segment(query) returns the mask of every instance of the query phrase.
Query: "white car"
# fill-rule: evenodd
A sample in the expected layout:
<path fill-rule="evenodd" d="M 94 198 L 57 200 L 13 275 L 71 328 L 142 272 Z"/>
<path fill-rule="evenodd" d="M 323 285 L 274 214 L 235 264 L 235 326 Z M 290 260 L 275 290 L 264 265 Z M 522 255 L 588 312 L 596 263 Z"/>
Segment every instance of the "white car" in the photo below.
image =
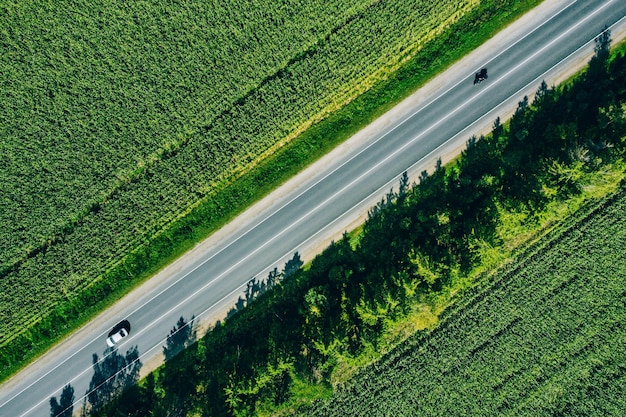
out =
<path fill-rule="evenodd" d="M 126 319 L 116 325 L 111 331 L 108 335 L 108 337 L 106 341 L 109 347 L 113 347 L 125 337 L 129 334 L 130 330 L 130 324 Z"/>
<path fill-rule="evenodd" d="M 113 347 L 116 344 L 123 338 L 127 336 L 128 334 L 125 329 L 120 329 L 118 332 L 107 338 L 107 343 L 109 347 Z"/>

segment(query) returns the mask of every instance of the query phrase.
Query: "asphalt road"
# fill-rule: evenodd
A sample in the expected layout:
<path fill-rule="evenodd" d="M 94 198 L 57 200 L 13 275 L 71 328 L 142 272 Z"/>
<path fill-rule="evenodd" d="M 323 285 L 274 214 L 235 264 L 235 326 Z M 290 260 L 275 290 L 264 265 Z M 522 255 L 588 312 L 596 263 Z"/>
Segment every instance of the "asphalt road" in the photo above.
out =
<path fill-rule="evenodd" d="M 152 366 L 160 360 L 165 338 L 180 316 L 188 318 L 194 315 L 206 323 L 220 316 L 242 292 L 251 276 L 265 277 L 269 269 L 280 268 L 296 250 L 310 257 L 324 243 L 334 238 L 358 219 L 393 186 L 397 189 L 398 177 L 407 170 L 412 176 L 432 166 L 437 158 L 448 159 L 463 147 L 470 135 L 482 132 L 497 117 L 509 114 L 524 95 L 536 90 L 542 79 L 555 80 L 588 59 L 593 50 L 593 40 L 605 26 L 613 27 L 614 35 L 623 30 L 626 13 L 626 1 L 570 0 L 547 0 L 540 13 L 534 12 L 462 60 L 387 115 L 361 132 L 326 159 L 317 163 L 213 237 L 192 254 L 176 262 L 152 282 L 135 292 L 0 387 L 0 417 L 46 416 L 50 413 L 49 402 L 50 396 L 59 396 L 63 386 L 70 382 L 75 389 L 76 409 L 81 406 L 92 375 L 91 360 L 95 352 L 102 358 L 107 333 L 119 320 L 128 319 L 132 325 L 132 333 L 117 347 L 121 353 L 137 344 L 142 363 Z M 484 67 L 488 68 L 489 79 L 478 85 L 473 85 L 474 73 Z"/>

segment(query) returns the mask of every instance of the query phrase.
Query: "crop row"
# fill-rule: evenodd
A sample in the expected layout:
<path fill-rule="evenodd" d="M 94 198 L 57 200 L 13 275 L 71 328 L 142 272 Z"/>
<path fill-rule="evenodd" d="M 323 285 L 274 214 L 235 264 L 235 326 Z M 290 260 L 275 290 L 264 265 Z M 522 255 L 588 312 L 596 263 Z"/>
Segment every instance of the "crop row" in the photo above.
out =
<path fill-rule="evenodd" d="M 230 178 L 272 147 L 350 99 L 399 65 L 401 60 L 414 53 L 422 41 L 432 37 L 477 2 L 412 2 L 375 2 L 358 7 L 339 4 L 333 8 L 342 19 L 326 17 L 327 29 L 321 34 L 316 28 L 304 53 L 290 52 L 270 67 L 263 66 L 254 82 L 231 77 L 229 71 L 212 80 L 214 66 L 201 66 L 192 53 L 176 58 L 181 65 L 173 69 L 174 63 L 150 62 L 167 43 L 157 35 L 142 48 L 154 47 L 153 55 L 142 50 L 124 52 L 134 65 L 151 65 L 141 79 L 133 79 L 133 93 L 99 92 L 93 95 L 103 101 L 89 101 L 79 108 L 64 109 L 53 100 L 50 105 L 69 117 L 48 136 L 43 135 L 29 162 L 15 161 L 8 179 L 0 179 L 3 188 L 10 189 L 11 174 L 25 181 L 3 200 L 1 214 L 12 218 L 1 234 L 7 237 L 0 253 L 8 264 L 42 242 L 46 250 L 34 251 L 29 258 L 7 272 L 0 282 L 1 345 L 7 343 L 16 330 L 42 318 L 56 304 L 65 302 L 116 264 L 124 255 L 152 237 L 215 190 L 215 185 Z M 127 62 L 111 54 L 121 46 L 108 39 L 109 56 L 89 62 L 110 65 L 122 71 L 88 87 L 116 86 Z M 257 61 L 264 61 L 264 56 L 246 57 L 249 48 L 245 45 L 227 55 L 246 76 Z M 231 81 L 242 88 L 218 96 L 222 106 L 211 106 L 207 90 Z M 15 108 L 10 122 L 27 124 L 25 108 Z M 226 22 L 234 36 L 253 36 L 236 22 Z M 100 108 L 116 112 L 115 118 L 85 114 Z M 201 41 L 188 34 L 184 41 L 203 49 Z M 122 21 L 132 26 L 133 14 L 125 10 Z M 45 168 L 49 171 L 46 178 L 32 176 Z M 75 133 L 80 125 L 94 134 Z M 170 13 L 155 6 L 153 15 Z M 73 103 L 70 92 L 60 89 L 68 94 L 63 103 Z M 31 135 L 13 143 L 30 143 Z M 228 37 L 223 48 L 235 48 Z M 46 89 L 44 94 L 57 94 L 58 89 Z M 319 3 L 308 13 L 325 8 Z M 155 151 L 157 146 L 169 148 L 166 152 Z M 85 92 L 75 92 L 79 98 L 90 95 Z M 111 151 L 110 157 L 102 155 L 104 148 Z M 42 111 L 50 123 L 52 113 Z M 50 237 L 59 227 L 64 233 Z M 258 15 L 259 22 L 265 22 L 266 15 Z M 296 14 L 301 19 L 313 17 Z M 33 185 L 25 180 L 34 177 Z M 85 32 L 83 41 L 91 39 Z M 50 130 L 38 126 L 39 132 Z"/>
<path fill-rule="evenodd" d="M 622 217 L 626 206 L 626 193 L 621 198 L 562 235 L 542 255 L 520 259 L 509 275 L 495 277 L 494 285 L 485 285 L 474 297 L 477 301 L 456 309 L 431 333 L 419 335 L 404 344 L 382 361 L 363 372 L 331 401 L 317 407 L 315 415 L 437 415 L 613 415 L 626 405 L 620 387 L 626 377 L 626 352 L 623 348 L 626 337 L 626 225 Z"/>

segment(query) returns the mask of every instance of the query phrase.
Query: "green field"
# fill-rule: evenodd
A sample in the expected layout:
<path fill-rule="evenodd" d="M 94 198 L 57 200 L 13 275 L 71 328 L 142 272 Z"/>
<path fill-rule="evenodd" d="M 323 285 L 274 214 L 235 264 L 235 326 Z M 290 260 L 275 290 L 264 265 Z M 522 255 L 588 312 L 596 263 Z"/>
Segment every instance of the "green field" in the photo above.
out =
<path fill-rule="evenodd" d="M 561 228 L 553 231 L 507 266 L 462 297 L 455 306 L 445 313 L 439 325 L 431 331 L 413 336 L 381 360 L 358 374 L 354 379 L 338 389 L 332 400 L 320 403 L 302 415 L 313 416 L 469 416 L 539 416 L 543 415 L 592 416 L 622 415 L 626 407 L 626 276 L 626 186 L 613 197 L 578 213 Z"/>
<path fill-rule="evenodd" d="M 434 2 L 421 1 L 393 2 L 335 0 L 324 2 L 222 2 L 212 5 L 198 1 L 164 7 L 163 2 L 10 2 L 0 6 L 0 65 L 4 73 L 0 102 L 0 196 L 0 347 L 46 316 L 56 304 L 72 301 L 80 292 L 118 264 L 122 257 L 151 239 L 262 157 L 310 125 L 348 102 L 393 71 L 422 45 L 477 4 L 475 0 Z"/>

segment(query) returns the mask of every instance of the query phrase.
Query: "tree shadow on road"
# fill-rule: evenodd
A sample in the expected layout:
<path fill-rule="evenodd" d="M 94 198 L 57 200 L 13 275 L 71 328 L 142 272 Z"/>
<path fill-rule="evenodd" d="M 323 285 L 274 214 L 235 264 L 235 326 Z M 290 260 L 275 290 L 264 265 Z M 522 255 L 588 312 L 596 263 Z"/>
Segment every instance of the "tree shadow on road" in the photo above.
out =
<path fill-rule="evenodd" d="M 169 360 L 178 354 L 178 353 L 192 344 L 196 341 L 196 332 L 194 328 L 194 324 L 195 316 L 193 316 L 189 322 L 186 322 L 183 316 L 181 316 L 167 337 L 166 344 L 163 348 L 163 351 L 166 361 Z"/>
<path fill-rule="evenodd" d="M 92 359 L 94 374 L 90 382 L 89 388 L 86 394 L 86 401 L 83 406 L 82 415 L 98 415 L 98 411 L 124 391 L 138 382 L 139 374 L 142 364 L 140 360 L 137 345 L 127 351 L 125 355 L 118 354 L 117 348 L 107 348 L 104 352 L 101 360 L 95 352 Z"/>
<path fill-rule="evenodd" d="M 50 399 L 51 417 L 72 417 L 73 412 L 74 394 L 74 388 L 68 383 L 63 389 L 59 402 L 55 396 Z"/>

